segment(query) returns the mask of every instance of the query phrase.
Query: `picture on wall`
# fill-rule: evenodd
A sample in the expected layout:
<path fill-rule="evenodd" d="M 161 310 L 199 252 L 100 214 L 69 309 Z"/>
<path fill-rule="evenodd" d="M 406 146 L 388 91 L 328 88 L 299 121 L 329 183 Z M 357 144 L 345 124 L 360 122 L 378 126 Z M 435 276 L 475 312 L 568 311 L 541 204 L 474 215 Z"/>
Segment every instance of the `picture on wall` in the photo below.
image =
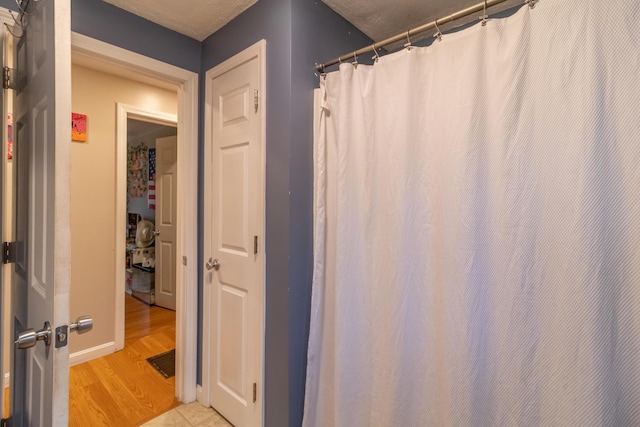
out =
<path fill-rule="evenodd" d="M 147 196 L 148 174 L 148 147 L 142 143 L 128 147 L 128 198 L 143 198 Z"/>
<path fill-rule="evenodd" d="M 72 141 L 86 142 L 87 138 L 86 128 L 87 116 L 83 114 L 76 113 L 72 113 L 72 118 L 71 122 L 72 130 Z"/>

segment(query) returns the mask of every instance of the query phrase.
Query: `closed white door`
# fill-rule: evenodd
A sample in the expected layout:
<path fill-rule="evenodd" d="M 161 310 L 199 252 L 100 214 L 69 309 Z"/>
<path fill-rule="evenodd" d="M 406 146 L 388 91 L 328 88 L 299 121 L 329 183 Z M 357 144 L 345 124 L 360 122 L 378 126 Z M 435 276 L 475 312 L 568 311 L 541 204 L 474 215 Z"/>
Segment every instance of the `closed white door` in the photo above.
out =
<path fill-rule="evenodd" d="M 262 57 L 263 43 L 252 47 L 207 73 L 207 143 L 211 146 L 206 164 L 208 180 L 205 198 L 210 246 L 205 251 L 206 264 L 205 284 L 211 287 L 210 326 L 210 391 L 211 405 L 237 427 L 262 425 L 263 302 L 264 221 L 263 206 L 264 193 L 263 174 L 263 148 Z"/>
<path fill-rule="evenodd" d="M 57 336 L 55 327 L 69 324 L 70 250 L 69 179 L 70 170 L 71 108 L 70 1 L 39 0 L 26 3 L 29 9 L 22 17 L 24 25 L 13 32 L 23 35 L 15 41 L 16 87 L 15 91 L 13 144 L 16 193 L 15 230 L 15 242 L 12 249 L 13 267 L 11 312 L 15 339 L 29 328 L 41 331 L 33 347 L 24 349 L 14 346 L 11 359 L 11 425 L 48 426 L 68 425 L 68 387 L 69 355 L 66 343 L 66 334 Z"/>
<path fill-rule="evenodd" d="M 155 272 L 155 304 L 172 310 L 176 310 L 176 220 L 177 158 L 177 136 L 170 136 L 156 139 L 156 214 L 155 223 L 156 227 L 155 252 L 156 259 Z"/>

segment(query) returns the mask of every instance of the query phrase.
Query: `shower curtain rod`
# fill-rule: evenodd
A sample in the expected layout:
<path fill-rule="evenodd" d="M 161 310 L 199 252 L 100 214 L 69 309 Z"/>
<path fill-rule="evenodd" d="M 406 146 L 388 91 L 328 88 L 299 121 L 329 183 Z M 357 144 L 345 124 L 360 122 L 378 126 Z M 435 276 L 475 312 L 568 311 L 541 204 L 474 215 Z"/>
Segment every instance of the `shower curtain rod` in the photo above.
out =
<path fill-rule="evenodd" d="M 397 35 L 372 44 L 350 53 L 341 56 L 321 64 L 316 64 L 316 71 L 323 72 L 327 67 L 341 63 L 341 62 L 356 58 L 364 53 L 373 52 L 377 53 L 376 49 L 403 40 L 407 40 L 410 44 L 410 37 L 428 30 L 435 29 L 439 31 L 438 26 L 458 20 L 467 17 L 472 14 L 486 10 L 492 7 L 511 0 L 487 0 L 459 11 L 447 16 L 414 28 Z M 532 9 L 538 0 L 524 0 L 523 4 L 528 4 Z"/>

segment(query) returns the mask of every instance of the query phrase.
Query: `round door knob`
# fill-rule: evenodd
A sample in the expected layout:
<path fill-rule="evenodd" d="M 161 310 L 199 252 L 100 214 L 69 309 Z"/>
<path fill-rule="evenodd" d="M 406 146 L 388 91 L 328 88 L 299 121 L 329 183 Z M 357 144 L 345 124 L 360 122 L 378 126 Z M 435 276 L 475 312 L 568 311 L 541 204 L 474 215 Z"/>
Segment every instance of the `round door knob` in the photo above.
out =
<path fill-rule="evenodd" d="M 209 260 L 206 264 L 207 271 L 208 270 L 219 270 L 220 266 L 220 263 L 218 259 L 215 259 L 209 258 Z"/>
<path fill-rule="evenodd" d="M 18 338 L 15 342 L 19 349 L 26 349 L 35 346 L 37 341 L 44 341 L 48 347 L 51 343 L 51 336 L 52 332 L 51 327 L 49 322 L 47 321 L 42 329 L 38 331 L 31 329 L 26 330 L 19 334 Z"/>
<path fill-rule="evenodd" d="M 37 339 L 36 331 L 32 329 L 28 329 L 20 334 L 15 342 L 19 349 L 26 349 L 35 346 Z"/>
<path fill-rule="evenodd" d="M 82 316 L 77 318 L 75 322 L 69 325 L 69 332 L 75 332 L 81 334 L 88 332 L 93 329 L 93 319 L 89 316 Z"/>
<path fill-rule="evenodd" d="M 156 236 L 160 235 L 160 230 L 156 229 L 155 228 L 152 232 L 153 237 L 154 236 Z"/>

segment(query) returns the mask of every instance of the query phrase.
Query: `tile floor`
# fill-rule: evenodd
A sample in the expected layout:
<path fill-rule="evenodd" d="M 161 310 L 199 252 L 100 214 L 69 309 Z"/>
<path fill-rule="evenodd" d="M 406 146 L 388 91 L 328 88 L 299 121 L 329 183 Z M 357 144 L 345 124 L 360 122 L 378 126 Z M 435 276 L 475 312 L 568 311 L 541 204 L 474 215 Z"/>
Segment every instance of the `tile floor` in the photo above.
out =
<path fill-rule="evenodd" d="M 142 425 L 142 427 L 230 427 L 234 427 L 229 423 L 212 408 L 206 408 L 200 403 L 196 401 L 189 404 L 180 406 Z"/>

